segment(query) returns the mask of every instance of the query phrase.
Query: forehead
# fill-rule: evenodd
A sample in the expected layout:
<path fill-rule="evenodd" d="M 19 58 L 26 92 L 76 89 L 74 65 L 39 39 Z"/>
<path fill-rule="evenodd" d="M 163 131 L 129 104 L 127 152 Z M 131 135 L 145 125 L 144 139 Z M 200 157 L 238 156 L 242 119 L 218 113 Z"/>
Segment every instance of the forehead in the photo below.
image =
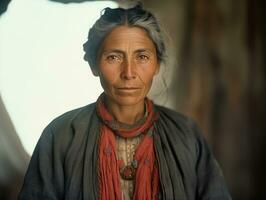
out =
<path fill-rule="evenodd" d="M 119 27 L 114 28 L 107 36 L 104 41 L 102 45 L 102 50 L 117 49 L 125 50 L 130 48 L 131 49 L 146 49 L 150 50 L 155 51 L 155 46 L 153 42 L 150 38 L 145 30 L 139 27 L 117 26 Z"/>

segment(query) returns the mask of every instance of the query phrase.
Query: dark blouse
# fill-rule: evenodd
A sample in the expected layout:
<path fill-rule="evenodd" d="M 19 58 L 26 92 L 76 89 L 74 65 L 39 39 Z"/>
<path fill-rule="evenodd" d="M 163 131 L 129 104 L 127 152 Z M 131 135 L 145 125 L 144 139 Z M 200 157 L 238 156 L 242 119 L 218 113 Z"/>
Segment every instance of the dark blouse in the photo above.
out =
<path fill-rule="evenodd" d="M 27 171 L 22 189 L 18 199 L 23 200 L 57 200 L 61 199 L 72 200 L 94 200 L 98 199 L 98 180 L 97 171 L 99 131 L 101 123 L 96 113 L 96 103 L 65 113 L 54 120 L 46 127 L 39 140 L 36 146 Z M 180 200 L 227 200 L 231 199 L 220 168 L 202 135 L 199 129 L 192 120 L 186 117 L 181 114 L 160 106 L 155 105 L 155 109 L 159 112 L 159 119 L 155 122 L 154 137 L 154 142 L 159 166 L 160 182 L 160 191 L 159 199 L 169 200 L 173 199 Z"/>

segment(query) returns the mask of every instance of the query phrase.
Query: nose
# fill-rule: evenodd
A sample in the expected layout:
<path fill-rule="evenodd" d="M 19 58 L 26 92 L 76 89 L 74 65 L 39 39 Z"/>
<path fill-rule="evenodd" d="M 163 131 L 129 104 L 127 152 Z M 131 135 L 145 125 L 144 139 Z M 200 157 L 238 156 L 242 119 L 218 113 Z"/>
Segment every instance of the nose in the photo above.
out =
<path fill-rule="evenodd" d="M 122 72 L 121 74 L 122 78 L 128 80 L 137 78 L 136 77 L 135 65 L 134 63 L 127 60 L 123 63 L 122 68 Z"/>

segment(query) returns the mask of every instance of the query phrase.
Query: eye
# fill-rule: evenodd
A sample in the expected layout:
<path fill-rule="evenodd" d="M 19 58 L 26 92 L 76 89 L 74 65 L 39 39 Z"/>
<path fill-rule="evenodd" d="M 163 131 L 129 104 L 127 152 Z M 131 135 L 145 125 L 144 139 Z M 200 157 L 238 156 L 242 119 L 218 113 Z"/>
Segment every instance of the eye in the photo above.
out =
<path fill-rule="evenodd" d="M 116 62 L 120 62 L 122 60 L 121 56 L 113 54 L 109 55 L 106 57 L 106 60 L 110 63 Z"/>
<path fill-rule="evenodd" d="M 140 55 L 140 57 L 139 55 L 140 59 L 148 59 L 148 56 L 144 55 Z"/>
<path fill-rule="evenodd" d="M 137 56 L 137 59 L 141 61 L 148 61 L 149 60 L 149 56 L 144 54 L 141 54 Z"/>

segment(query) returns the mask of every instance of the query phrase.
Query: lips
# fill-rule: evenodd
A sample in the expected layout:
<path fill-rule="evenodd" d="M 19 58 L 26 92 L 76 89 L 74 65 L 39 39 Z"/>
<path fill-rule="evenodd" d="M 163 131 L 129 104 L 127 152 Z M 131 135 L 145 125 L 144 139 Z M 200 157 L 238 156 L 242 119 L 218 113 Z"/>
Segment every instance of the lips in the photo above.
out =
<path fill-rule="evenodd" d="M 123 90 L 133 90 L 142 89 L 139 87 L 120 87 L 116 89 Z"/>
<path fill-rule="evenodd" d="M 141 92 L 141 87 L 118 87 L 117 90 L 118 93 L 117 94 L 124 96 L 128 96 L 128 95 L 132 96 L 130 95 L 135 95 L 139 93 L 140 90 Z"/>

